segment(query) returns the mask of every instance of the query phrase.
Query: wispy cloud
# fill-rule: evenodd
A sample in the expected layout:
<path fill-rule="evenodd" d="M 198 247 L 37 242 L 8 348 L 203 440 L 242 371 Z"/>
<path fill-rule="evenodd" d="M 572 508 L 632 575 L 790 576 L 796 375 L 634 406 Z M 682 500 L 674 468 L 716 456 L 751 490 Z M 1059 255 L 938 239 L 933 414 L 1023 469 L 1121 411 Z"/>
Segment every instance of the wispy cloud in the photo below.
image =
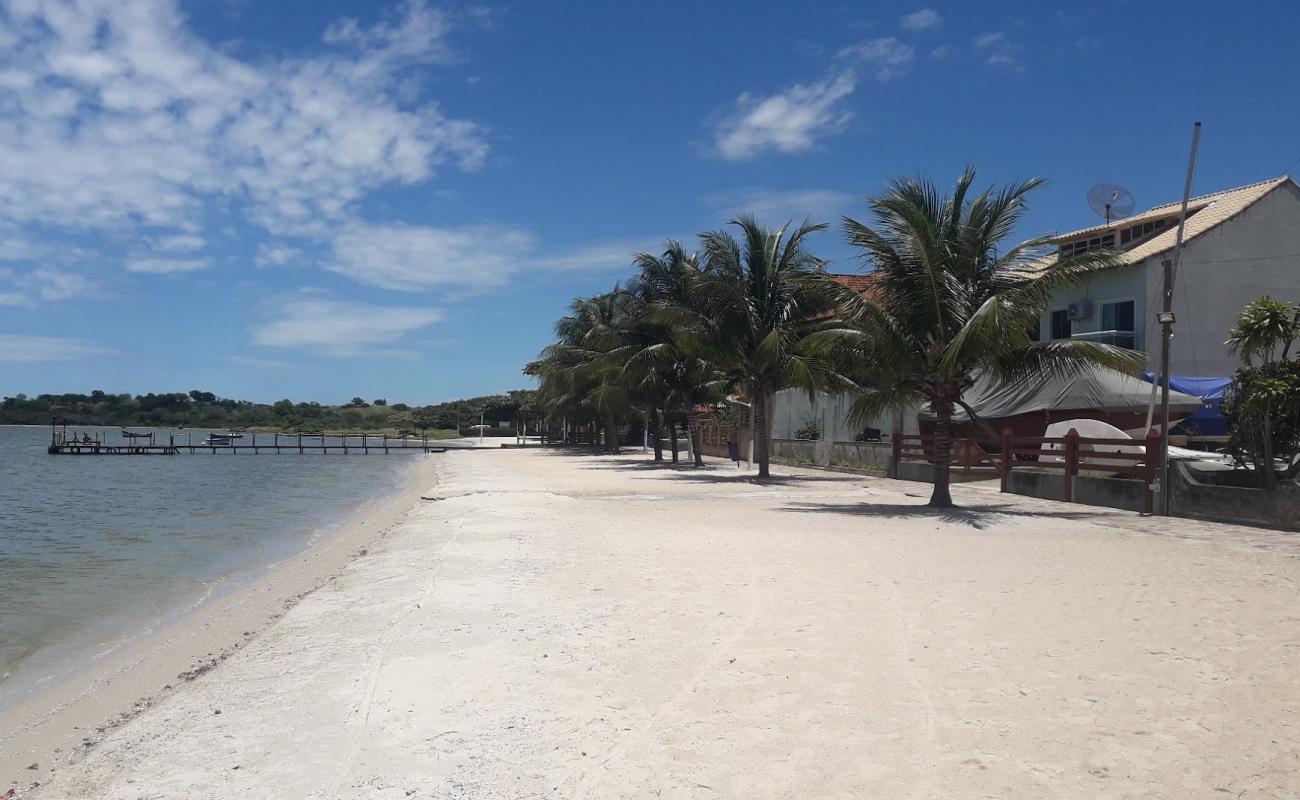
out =
<path fill-rule="evenodd" d="M 263 243 L 258 246 L 254 261 L 255 265 L 259 267 L 280 267 L 296 262 L 302 257 L 302 252 L 297 248 L 285 245 L 274 245 Z"/>
<path fill-rule="evenodd" d="M 538 259 L 533 263 L 544 269 L 561 272 L 600 271 L 615 271 L 629 267 L 635 254 L 641 252 L 657 253 L 663 249 L 664 238 L 653 239 L 648 237 L 640 239 L 620 239 L 596 242 L 580 246 Z"/>
<path fill-rule="evenodd" d="M 856 80 L 852 72 L 845 72 L 811 84 L 797 84 L 773 95 L 761 96 L 745 93 L 738 97 L 732 110 L 714 125 L 714 151 L 726 160 L 746 160 L 770 150 L 785 153 L 800 153 L 812 149 L 820 139 L 840 133 L 851 119 L 851 113 L 838 107 L 840 101 L 854 91 Z"/>
<path fill-rule="evenodd" d="M 903 28 L 909 31 L 922 31 L 939 26 L 942 22 L 942 17 L 936 12 L 929 8 L 923 8 L 902 17 L 900 23 Z"/>
<path fill-rule="evenodd" d="M 168 253 L 179 252 L 187 252 L 202 249 L 206 243 L 205 239 L 201 236 L 193 234 L 176 234 L 162 237 L 151 241 L 155 250 Z"/>
<path fill-rule="evenodd" d="M 304 349 L 335 357 L 389 357 L 410 355 L 410 351 L 392 349 L 387 347 L 413 332 L 430 326 L 442 320 L 445 315 L 441 309 L 410 306 L 393 306 L 341 301 L 325 298 L 306 297 L 267 309 L 267 316 L 251 328 L 252 339 L 255 344 L 268 347 Z"/>
<path fill-rule="evenodd" d="M 483 225 L 447 228 L 415 225 L 354 223 L 343 230 L 332 242 L 333 259 L 327 268 L 364 284 L 402 291 L 418 291 L 447 287 L 463 289 L 490 288 L 500 285 L 519 268 L 521 258 L 531 252 L 536 244 L 535 237 L 525 229 L 503 225 Z"/>
<path fill-rule="evenodd" d="M 125 266 L 128 272 L 151 274 L 168 274 L 192 272 L 204 270 L 212 265 L 209 259 L 157 258 L 147 257 L 145 258 L 135 258 L 127 261 Z"/>
<path fill-rule="evenodd" d="M 1008 37 L 1004 32 L 997 31 L 981 34 L 974 39 L 974 46 L 989 65 L 1013 69 L 1017 69 L 1021 66 L 1017 56 L 1018 47 Z"/>
<path fill-rule="evenodd" d="M 931 50 L 929 55 L 932 59 L 939 60 L 945 60 L 958 54 L 959 50 L 956 46 L 950 45 L 942 45 Z"/>
<path fill-rule="evenodd" d="M 915 60 L 915 49 L 910 45 L 904 43 L 895 37 L 890 36 L 864 40 L 857 44 L 841 50 L 839 54 L 842 58 L 849 58 L 866 65 L 876 79 L 880 81 L 888 81 L 902 77 L 910 70 Z"/>
<path fill-rule="evenodd" d="M 705 201 L 720 215 L 728 217 L 743 213 L 753 214 L 760 221 L 770 225 L 778 225 L 790 221 L 798 223 L 807 217 L 816 222 L 834 221 L 853 204 L 856 196 L 849 193 L 823 189 L 774 190 L 757 187 L 752 187 L 711 195 Z"/>
<path fill-rule="evenodd" d="M 113 349 L 76 338 L 55 337 L 17 334 L 0 334 L 0 363 L 38 363 L 56 361 L 69 361 L 115 354 Z"/>
<path fill-rule="evenodd" d="M 229 357 L 228 362 L 235 365 L 261 368 L 276 369 L 280 369 L 289 368 L 293 366 L 290 362 L 280 360 L 238 355 Z"/>
<path fill-rule="evenodd" d="M 15 307 L 34 307 L 41 301 L 55 302 L 93 294 L 96 289 L 95 283 L 80 273 L 56 267 L 39 266 L 24 271 L 8 268 L 0 268 L 0 305 Z"/>

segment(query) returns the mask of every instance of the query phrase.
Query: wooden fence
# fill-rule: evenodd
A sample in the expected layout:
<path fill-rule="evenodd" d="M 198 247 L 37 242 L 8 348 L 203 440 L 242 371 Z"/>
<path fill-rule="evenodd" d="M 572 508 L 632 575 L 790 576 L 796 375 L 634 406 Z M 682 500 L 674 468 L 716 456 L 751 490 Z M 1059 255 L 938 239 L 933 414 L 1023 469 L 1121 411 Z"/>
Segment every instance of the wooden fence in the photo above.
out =
<path fill-rule="evenodd" d="M 995 441 L 954 437 L 949 462 L 967 469 L 981 466 L 994 468 L 1001 480 L 1001 492 L 1008 492 L 1013 469 L 1058 470 L 1062 472 L 1063 499 L 1073 503 L 1074 479 L 1082 468 L 1136 477 L 1145 483 L 1145 511 L 1149 514 L 1153 512 L 1155 487 L 1161 459 L 1161 437 L 1152 429 L 1144 440 L 1082 437 L 1073 428 L 1063 437 L 1038 437 L 1016 436 L 1008 429 Z M 935 462 L 934 435 L 911 435 L 893 436 L 889 475 L 897 477 L 899 463 L 905 461 Z M 1123 447 L 1122 451 L 1097 449 Z"/>

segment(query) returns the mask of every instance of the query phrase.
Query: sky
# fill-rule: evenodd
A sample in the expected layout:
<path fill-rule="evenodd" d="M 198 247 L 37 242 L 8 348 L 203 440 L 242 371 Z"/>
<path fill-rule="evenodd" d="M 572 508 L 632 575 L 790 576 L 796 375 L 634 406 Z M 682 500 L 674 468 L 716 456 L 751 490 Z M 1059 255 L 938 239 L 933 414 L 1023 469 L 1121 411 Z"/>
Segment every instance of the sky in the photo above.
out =
<path fill-rule="evenodd" d="M 421 404 L 530 386 L 519 369 L 543 347 L 571 298 L 607 290 L 630 275 L 631 254 L 720 227 L 744 210 L 773 226 L 808 216 L 831 227 L 809 241 L 833 272 L 864 272 L 838 229 L 842 215 L 865 218 L 865 200 L 894 177 L 920 175 L 948 185 L 971 163 L 988 185 L 1040 175 L 1050 183 L 1031 196 L 1023 237 L 1095 224 L 1084 197 L 1090 185 L 1107 180 L 1130 188 L 1140 209 L 1179 199 L 1194 120 L 1204 124 L 1195 190 L 1207 192 L 1295 172 L 1300 159 L 1300 108 L 1288 100 L 1300 71 L 1293 46 L 1300 5 L 1289 0 L 1238 3 L 1108 2 L 1052 7 L 1041 2 L 967 3 L 521 0 L 502 5 L 259 0 L 0 0 L 0 393 L 206 391 L 240 399 L 345 402 L 355 395 Z"/>

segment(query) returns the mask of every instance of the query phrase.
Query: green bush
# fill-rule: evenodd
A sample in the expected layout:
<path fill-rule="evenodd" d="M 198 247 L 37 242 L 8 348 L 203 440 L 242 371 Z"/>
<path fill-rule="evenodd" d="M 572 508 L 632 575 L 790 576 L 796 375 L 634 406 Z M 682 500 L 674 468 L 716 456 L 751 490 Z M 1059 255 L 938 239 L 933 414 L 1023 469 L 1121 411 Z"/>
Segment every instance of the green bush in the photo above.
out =
<path fill-rule="evenodd" d="M 1280 459 L 1289 464 L 1300 451 L 1300 361 L 1284 360 L 1244 367 L 1238 370 L 1224 395 L 1223 414 L 1229 426 L 1229 447 L 1238 463 L 1254 465 L 1258 470 L 1273 469 L 1272 459 Z"/>

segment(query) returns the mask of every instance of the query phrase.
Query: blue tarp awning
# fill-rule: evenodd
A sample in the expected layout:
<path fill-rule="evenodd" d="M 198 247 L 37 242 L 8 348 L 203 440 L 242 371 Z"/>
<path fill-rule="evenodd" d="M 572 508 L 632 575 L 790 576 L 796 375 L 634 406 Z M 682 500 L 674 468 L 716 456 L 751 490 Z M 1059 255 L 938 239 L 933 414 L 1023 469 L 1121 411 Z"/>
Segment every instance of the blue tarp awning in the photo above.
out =
<path fill-rule="evenodd" d="M 1170 375 L 1170 389 L 1199 397 L 1204 401 L 1204 407 L 1172 429 L 1170 433 L 1207 436 L 1222 436 L 1228 434 L 1228 427 L 1221 410 L 1225 389 L 1231 384 L 1231 377 L 1206 377 Z M 1144 372 L 1142 378 L 1150 383 L 1156 380 L 1153 372 Z"/>

